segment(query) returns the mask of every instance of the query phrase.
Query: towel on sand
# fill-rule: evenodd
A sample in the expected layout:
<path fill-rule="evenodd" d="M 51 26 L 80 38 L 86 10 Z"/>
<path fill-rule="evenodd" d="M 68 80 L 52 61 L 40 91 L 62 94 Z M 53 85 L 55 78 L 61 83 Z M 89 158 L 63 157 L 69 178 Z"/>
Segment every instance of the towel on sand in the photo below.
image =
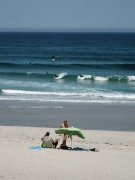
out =
<path fill-rule="evenodd" d="M 90 149 L 86 149 L 78 147 L 77 148 L 73 148 L 73 150 L 80 151 L 90 151 L 99 152 L 99 149 L 95 148 Z"/>
<path fill-rule="evenodd" d="M 33 146 L 29 147 L 29 149 L 41 150 L 42 148 L 39 146 Z"/>

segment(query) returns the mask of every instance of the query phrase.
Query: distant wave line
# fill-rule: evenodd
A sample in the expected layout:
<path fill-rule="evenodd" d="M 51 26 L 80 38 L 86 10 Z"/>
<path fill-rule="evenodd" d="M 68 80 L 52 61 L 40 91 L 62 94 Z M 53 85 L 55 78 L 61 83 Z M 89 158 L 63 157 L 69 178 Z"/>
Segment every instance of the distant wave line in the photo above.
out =
<path fill-rule="evenodd" d="M 50 68 L 50 67 L 54 68 L 52 67 L 67 67 L 65 68 L 70 67 L 68 68 L 73 67 L 86 67 L 91 68 L 89 67 L 94 68 L 109 68 L 107 67 L 114 68 L 131 68 L 131 69 L 135 68 L 135 63 L 96 63 L 98 64 L 94 63 L 85 63 L 85 65 L 83 60 L 83 63 L 64 63 L 66 64 L 59 63 L 55 64 L 57 63 L 32 63 L 26 64 L 10 63 L 0 62 L 1 67 L 2 66 L 9 67 L 30 67 L 28 68 L 37 67 L 42 67 L 40 68 L 46 67 Z"/>
<path fill-rule="evenodd" d="M 81 77 L 78 75 L 73 74 L 69 74 L 65 72 L 60 73 L 58 74 L 59 78 L 55 78 L 54 75 L 56 74 L 43 73 L 39 74 L 41 73 L 25 72 L 0 72 L 1 78 L 3 74 L 5 76 L 11 76 L 9 77 L 15 76 L 19 77 L 20 76 L 27 78 L 27 77 L 31 78 L 32 81 L 34 77 L 35 78 L 39 78 L 47 80 L 48 78 L 48 80 L 61 79 L 61 78 L 66 80 L 68 81 L 72 80 L 71 81 L 75 80 L 73 81 L 86 80 L 96 81 L 100 81 L 104 82 L 102 81 L 115 82 L 128 82 L 133 81 L 134 83 L 135 79 L 135 75 L 127 75 L 119 76 L 121 75 L 104 76 L 90 75 L 86 74 L 88 75 L 82 75 L 82 77 Z M 21 82 L 21 79 L 20 80 Z"/>

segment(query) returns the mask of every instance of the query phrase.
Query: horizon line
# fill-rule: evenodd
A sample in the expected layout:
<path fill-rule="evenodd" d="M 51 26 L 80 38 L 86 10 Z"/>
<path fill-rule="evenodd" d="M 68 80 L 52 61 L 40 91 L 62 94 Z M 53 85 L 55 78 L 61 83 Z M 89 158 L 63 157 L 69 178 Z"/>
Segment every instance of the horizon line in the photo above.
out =
<path fill-rule="evenodd" d="M 120 28 L 112 29 L 106 28 L 102 29 L 104 28 L 98 29 L 100 28 L 90 28 L 92 29 L 88 28 L 45 28 L 47 29 L 43 28 L 0 28 L 0 32 L 47 32 L 47 33 L 51 32 L 49 33 L 54 32 L 80 32 L 84 33 L 87 32 L 94 33 L 98 32 L 101 33 L 101 32 L 105 33 L 114 32 L 118 33 L 118 32 L 120 33 L 124 32 L 122 33 L 135 33 L 135 29 L 130 29 L 126 28 L 128 29 Z"/>

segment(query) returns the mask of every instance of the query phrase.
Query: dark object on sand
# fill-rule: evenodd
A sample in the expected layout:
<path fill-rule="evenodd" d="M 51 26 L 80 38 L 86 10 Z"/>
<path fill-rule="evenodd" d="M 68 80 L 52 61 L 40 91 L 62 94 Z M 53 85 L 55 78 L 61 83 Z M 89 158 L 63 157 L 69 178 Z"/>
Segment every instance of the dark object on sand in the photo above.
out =
<path fill-rule="evenodd" d="M 60 147 L 60 149 L 67 150 L 69 149 L 68 146 L 67 146 L 63 144 L 61 144 Z"/>

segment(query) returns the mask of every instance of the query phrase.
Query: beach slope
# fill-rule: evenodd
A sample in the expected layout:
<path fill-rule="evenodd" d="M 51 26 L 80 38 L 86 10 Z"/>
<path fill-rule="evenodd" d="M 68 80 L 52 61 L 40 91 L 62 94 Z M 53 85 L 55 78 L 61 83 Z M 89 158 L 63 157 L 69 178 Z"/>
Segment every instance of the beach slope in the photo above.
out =
<path fill-rule="evenodd" d="M 29 147 L 34 146 L 41 146 L 41 138 L 45 133 L 46 131 L 50 131 L 51 135 L 53 139 L 61 137 L 56 135 L 53 128 L 28 127 L 8 126 L 0 126 L 0 142 L 1 146 L 0 151 L 1 168 L 0 169 L 0 179 L 11 180 L 15 179 L 20 180 L 29 179 L 36 180 L 38 179 L 43 180 L 47 179 L 54 180 L 72 180 L 70 179 L 79 180 L 83 180 L 81 179 L 90 180 L 88 179 L 98 180 L 102 179 L 107 180 L 112 180 L 116 179 L 123 180 L 135 180 L 135 173 L 134 169 L 135 165 L 135 132 L 129 132 L 107 131 L 101 131 L 83 130 L 86 136 L 85 140 L 81 139 L 78 137 L 73 137 L 73 147 L 92 148 L 98 148 L 100 152 L 84 151 L 61 150 L 59 149 L 43 149 L 39 150 L 35 149 L 29 149 Z M 70 146 L 70 140 L 69 138 L 66 145 Z M 58 146 L 59 147 L 61 139 Z"/>

